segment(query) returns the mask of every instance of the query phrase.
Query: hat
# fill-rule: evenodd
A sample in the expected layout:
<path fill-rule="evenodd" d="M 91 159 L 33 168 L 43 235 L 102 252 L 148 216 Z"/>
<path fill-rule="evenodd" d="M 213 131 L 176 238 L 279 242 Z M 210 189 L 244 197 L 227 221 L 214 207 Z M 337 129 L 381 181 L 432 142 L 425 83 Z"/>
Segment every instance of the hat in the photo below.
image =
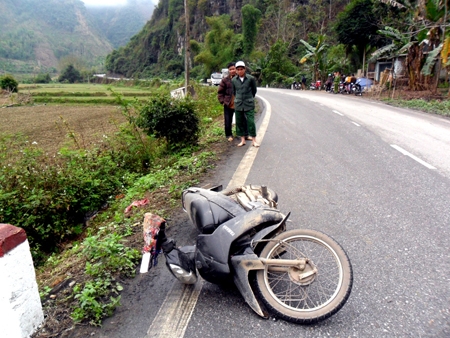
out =
<path fill-rule="evenodd" d="M 235 66 L 236 68 L 240 67 L 244 67 L 245 69 L 245 63 L 242 61 L 237 61 Z"/>

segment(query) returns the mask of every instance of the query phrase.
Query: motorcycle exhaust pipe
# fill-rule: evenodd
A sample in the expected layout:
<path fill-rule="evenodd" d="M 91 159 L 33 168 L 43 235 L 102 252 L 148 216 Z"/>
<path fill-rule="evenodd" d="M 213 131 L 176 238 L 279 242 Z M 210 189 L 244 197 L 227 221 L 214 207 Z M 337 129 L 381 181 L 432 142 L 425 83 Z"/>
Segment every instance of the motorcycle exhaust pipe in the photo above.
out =
<path fill-rule="evenodd" d="M 185 284 L 195 284 L 197 281 L 197 273 L 195 265 L 195 246 L 183 246 L 185 247 L 173 248 L 168 252 L 163 249 L 164 255 L 166 259 L 166 265 L 169 270 L 172 274 L 175 277 L 181 282 Z"/>
<path fill-rule="evenodd" d="M 175 277 L 179 280 L 184 284 L 195 284 L 197 281 L 197 275 L 191 271 L 188 272 L 181 267 L 177 265 L 173 264 L 168 264 L 169 269 Z"/>

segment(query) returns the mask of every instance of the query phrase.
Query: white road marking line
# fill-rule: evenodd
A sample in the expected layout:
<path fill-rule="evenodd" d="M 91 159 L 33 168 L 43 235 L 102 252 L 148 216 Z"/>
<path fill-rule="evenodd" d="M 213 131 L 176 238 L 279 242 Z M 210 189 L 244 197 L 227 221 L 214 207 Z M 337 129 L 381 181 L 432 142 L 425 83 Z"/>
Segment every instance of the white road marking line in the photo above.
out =
<path fill-rule="evenodd" d="M 177 281 L 175 281 L 171 290 L 168 294 L 147 332 L 146 338 L 161 338 L 165 337 L 172 338 L 176 338 L 183 337 L 201 291 L 203 284 L 203 280 L 200 279 L 196 284 L 190 285 L 182 284 Z"/>
<path fill-rule="evenodd" d="M 195 307 L 204 282 L 201 276 L 195 285 L 185 285 L 175 280 L 172 288 L 167 295 L 162 305 L 149 328 L 147 334 L 144 338 L 182 338 L 184 335 Z M 228 188 L 244 185 L 259 148 L 251 146 L 246 152 L 227 187 Z M 258 95 L 258 97 L 266 104 L 266 110 L 264 118 L 257 132 L 257 141 L 261 146 L 271 115 L 271 105 L 267 100 Z"/>
<path fill-rule="evenodd" d="M 391 145 L 391 147 L 392 147 L 403 154 L 404 155 L 408 156 L 426 167 L 430 169 L 436 169 L 435 167 L 424 161 L 412 154 L 400 147 L 396 145 Z"/>
<path fill-rule="evenodd" d="M 332 112 L 341 116 L 345 116 L 343 114 L 335 110 L 332 110 Z"/>
<path fill-rule="evenodd" d="M 352 121 L 350 122 L 359 127 L 361 126 L 357 123 Z"/>

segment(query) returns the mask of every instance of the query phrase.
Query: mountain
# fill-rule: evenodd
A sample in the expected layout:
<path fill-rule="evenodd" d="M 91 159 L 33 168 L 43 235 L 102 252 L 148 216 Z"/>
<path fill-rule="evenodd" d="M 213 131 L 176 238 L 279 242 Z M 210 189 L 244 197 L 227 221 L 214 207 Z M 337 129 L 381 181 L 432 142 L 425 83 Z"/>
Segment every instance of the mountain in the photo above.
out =
<path fill-rule="evenodd" d="M 205 42 L 208 31 L 214 30 L 218 32 L 225 29 L 231 29 L 236 38 L 232 47 L 234 60 L 244 58 L 243 47 L 243 32 L 242 9 L 247 5 L 251 5 L 253 13 L 259 13 L 261 19 L 256 26 L 255 50 L 259 53 L 261 61 L 276 41 L 281 40 L 288 48 L 287 53 L 294 63 L 304 53 L 300 39 L 308 40 L 310 36 L 317 44 L 317 34 L 328 34 L 332 40 L 336 38 L 332 25 L 338 14 L 349 2 L 349 0 L 336 0 L 332 1 L 316 0 L 189 0 L 190 36 L 191 40 L 197 41 L 200 48 Z M 160 0 L 155 8 L 151 19 L 124 47 L 116 48 L 106 59 L 105 67 L 110 72 L 128 77 L 173 77 L 180 76 L 184 70 L 184 49 L 185 23 L 184 0 Z M 192 66 L 191 76 L 195 77 L 208 76 L 204 69 L 200 69 L 201 64 L 195 62 L 195 51 L 192 52 L 190 62 Z M 214 27 L 209 27 L 208 18 L 217 18 L 224 15 L 228 16 L 221 22 L 214 21 Z"/>
<path fill-rule="evenodd" d="M 132 36 L 139 32 L 148 20 L 150 20 L 155 4 L 150 0 L 128 0 L 126 6 L 86 6 L 88 12 L 91 16 L 98 30 L 102 31 L 114 48 L 126 45 Z"/>
<path fill-rule="evenodd" d="M 127 6 L 113 7 L 86 7 L 81 0 L 0 0 L 0 73 L 27 74 L 33 74 L 45 72 L 56 73 L 64 63 L 70 62 L 87 69 L 94 67 L 102 69 L 106 55 L 119 46 L 126 43 L 132 36 L 138 32 L 150 17 L 154 6 L 151 0 L 129 0 Z"/>

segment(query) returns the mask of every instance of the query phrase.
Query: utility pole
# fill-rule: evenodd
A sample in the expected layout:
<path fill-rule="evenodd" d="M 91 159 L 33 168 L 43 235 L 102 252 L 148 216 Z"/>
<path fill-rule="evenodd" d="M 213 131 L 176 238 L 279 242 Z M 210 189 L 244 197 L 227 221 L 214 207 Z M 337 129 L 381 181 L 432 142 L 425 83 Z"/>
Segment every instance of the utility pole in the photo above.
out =
<path fill-rule="evenodd" d="M 189 91 L 188 92 L 189 86 L 190 64 L 189 65 L 190 53 L 190 22 L 189 17 L 188 0 L 184 0 L 185 14 L 186 27 L 185 28 L 185 95 L 188 95 Z"/>

